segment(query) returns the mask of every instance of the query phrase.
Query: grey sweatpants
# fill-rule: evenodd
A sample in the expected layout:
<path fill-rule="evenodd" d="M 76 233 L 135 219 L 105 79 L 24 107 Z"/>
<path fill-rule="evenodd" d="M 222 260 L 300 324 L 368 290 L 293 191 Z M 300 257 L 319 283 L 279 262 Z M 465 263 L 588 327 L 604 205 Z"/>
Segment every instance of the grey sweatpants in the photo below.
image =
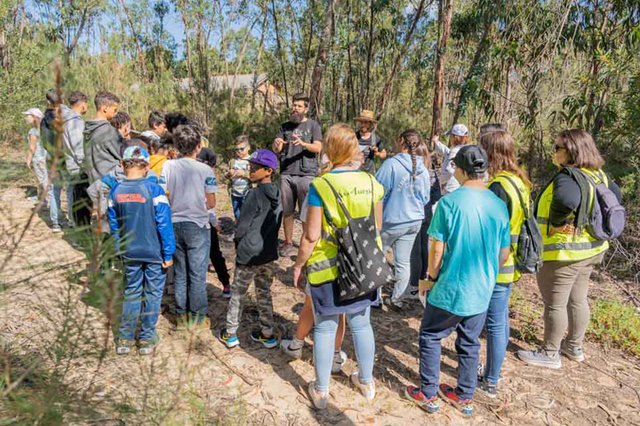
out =
<path fill-rule="evenodd" d="M 546 261 L 537 275 L 537 281 L 544 303 L 544 340 L 542 348 L 548 351 L 559 351 L 561 342 L 568 329 L 566 344 L 571 348 L 582 348 L 583 339 L 590 320 L 590 310 L 587 297 L 591 273 L 594 266 L 602 261 L 604 252 L 590 258 L 574 262 Z"/>
<path fill-rule="evenodd" d="M 231 296 L 228 306 L 226 324 L 226 330 L 229 335 L 236 334 L 241 319 L 243 304 L 247 303 L 243 300 L 252 281 L 255 283 L 256 297 L 258 307 L 259 319 L 263 335 L 269 336 L 273 335 L 273 308 L 272 297 L 270 289 L 273 281 L 273 263 L 255 266 L 236 265 L 234 279 L 231 285 Z"/>

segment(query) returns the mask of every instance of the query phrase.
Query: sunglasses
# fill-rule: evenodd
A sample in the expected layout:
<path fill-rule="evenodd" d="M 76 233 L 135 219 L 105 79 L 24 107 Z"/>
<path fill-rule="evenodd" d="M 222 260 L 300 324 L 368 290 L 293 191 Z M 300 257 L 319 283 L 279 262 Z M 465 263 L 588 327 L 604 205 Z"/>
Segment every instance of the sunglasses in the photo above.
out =
<path fill-rule="evenodd" d="M 235 152 L 239 152 L 244 150 L 249 146 L 245 146 L 241 147 L 237 147 L 235 148 L 234 149 Z"/>
<path fill-rule="evenodd" d="M 553 152 L 557 152 L 561 150 L 566 149 L 566 147 L 557 144 L 553 144 L 552 148 L 553 150 Z"/>
<path fill-rule="evenodd" d="M 250 171 L 256 171 L 262 169 L 267 169 L 268 167 L 255 163 L 251 162 L 250 161 L 249 166 Z"/>

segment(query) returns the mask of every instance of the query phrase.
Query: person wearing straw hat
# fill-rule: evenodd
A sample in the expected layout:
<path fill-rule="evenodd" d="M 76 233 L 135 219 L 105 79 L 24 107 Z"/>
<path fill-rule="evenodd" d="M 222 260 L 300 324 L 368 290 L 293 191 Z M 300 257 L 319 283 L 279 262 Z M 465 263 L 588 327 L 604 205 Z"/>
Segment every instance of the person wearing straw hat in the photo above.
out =
<path fill-rule="evenodd" d="M 28 148 L 26 161 L 27 167 L 33 171 L 38 180 L 40 194 L 45 194 L 40 196 L 40 199 L 45 200 L 48 187 L 48 176 L 46 162 L 47 156 L 47 152 L 42 146 L 40 138 L 40 130 L 41 122 L 44 116 L 41 110 L 37 108 L 31 108 L 22 113 L 25 117 L 26 122 L 32 126 L 27 135 L 28 143 Z M 36 201 L 39 197 L 31 197 L 31 201 Z"/>
<path fill-rule="evenodd" d="M 374 158 L 379 158 L 383 161 L 387 155 L 386 149 L 382 148 L 384 142 L 376 133 L 377 125 L 378 121 L 376 120 L 374 112 L 370 110 L 361 110 L 360 114 L 354 119 L 357 124 L 356 136 L 358 137 L 359 149 L 363 156 L 363 161 L 361 170 L 374 174 L 375 170 Z"/>

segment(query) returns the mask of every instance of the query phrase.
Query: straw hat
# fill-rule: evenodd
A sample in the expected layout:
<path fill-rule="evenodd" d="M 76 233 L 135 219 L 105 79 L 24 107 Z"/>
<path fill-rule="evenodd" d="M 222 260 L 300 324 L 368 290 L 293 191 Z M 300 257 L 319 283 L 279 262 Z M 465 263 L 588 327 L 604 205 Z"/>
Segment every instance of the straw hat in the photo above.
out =
<path fill-rule="evenodd" d="M 373 111 L 369 110 L 361 110 L 360 114 L 356 117 L 353 119 L 356 121 L 360 121 L 376 123 L 378 122 L 375 117 L 375 115 Z"/>

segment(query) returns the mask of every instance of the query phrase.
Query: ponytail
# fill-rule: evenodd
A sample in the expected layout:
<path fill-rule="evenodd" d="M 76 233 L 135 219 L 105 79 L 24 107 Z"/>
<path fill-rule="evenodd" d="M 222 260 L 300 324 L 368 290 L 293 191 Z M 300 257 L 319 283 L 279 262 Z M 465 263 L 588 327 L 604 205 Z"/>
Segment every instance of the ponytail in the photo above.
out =
<path fill-rule="evenodd" d="M 411 157 L 412 167 L 412 180 L 415 180 L 417 173 L 417 154 L 418 148 L 424 143 L 418 132 L 413 129 L 407 129 L 400 135 L 400 139 L 402 146 L 408 150 Z"/>

